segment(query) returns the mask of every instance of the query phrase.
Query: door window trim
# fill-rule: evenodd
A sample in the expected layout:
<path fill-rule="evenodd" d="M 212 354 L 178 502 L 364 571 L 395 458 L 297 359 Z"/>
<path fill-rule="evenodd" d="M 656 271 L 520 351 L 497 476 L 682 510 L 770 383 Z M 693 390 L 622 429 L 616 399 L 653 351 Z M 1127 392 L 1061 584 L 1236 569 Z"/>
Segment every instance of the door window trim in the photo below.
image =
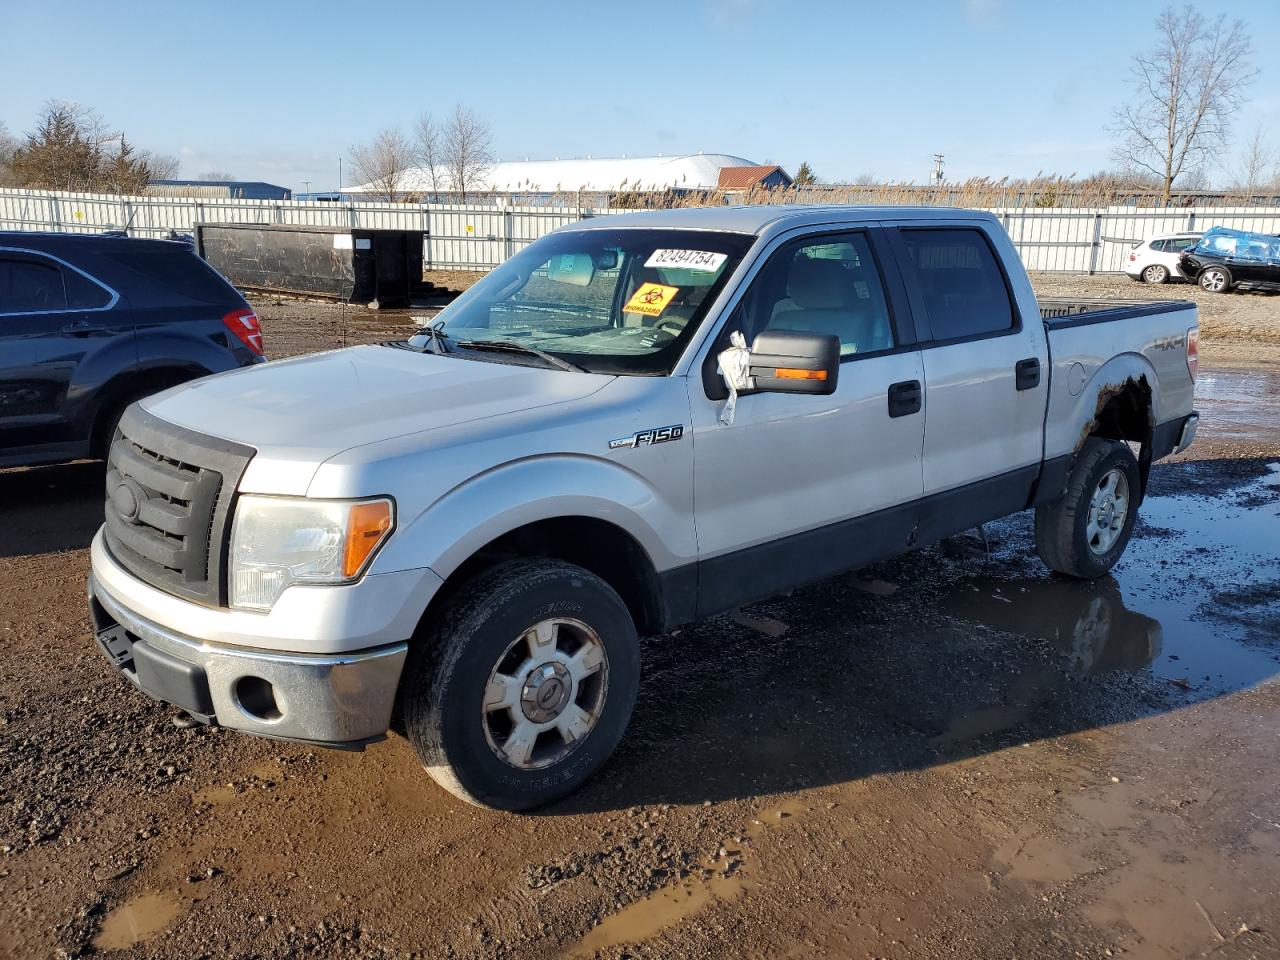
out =
<path fill-rule="evenodd" d="M 107 284 L 99 280 L 80 268 L 57 256 L 44 251 L 27 248 L 7 246 L 0 246 L 0 255 L 17 253 L 38 261 L 42 260 L 55 262 L 59 267 L 73 271 L 108 293 L 110 297 L 106 305 L 95 307 L 66 307 L 49 310 L 0 310 L 0 317 L 21 316 L 43 316 L 76 313 L 104 312 L 113 309 L 120 299 L 120 294 Z"/>
<path fill-rule="evenodd" d="M 1013 323 L 1009 328 L 943 339 L 933 337 L 932 321 L 924 304 L 918 282 L 906 283 L 907 294 L 912 306 L 912 313 L 916 320 L 917 348 L 923 350 L 1018 335 L 1024 331 L 1022 313 L 1002 258 L 982 222 L 962 222 L 913 225 L 894 224 L 884 228 L 904 281 L 915 280 L 915 267 L 901 234 L 907 232 L 966 230 L 977 233 L 986 245 L 996 265 L 1010 305 Z"/>

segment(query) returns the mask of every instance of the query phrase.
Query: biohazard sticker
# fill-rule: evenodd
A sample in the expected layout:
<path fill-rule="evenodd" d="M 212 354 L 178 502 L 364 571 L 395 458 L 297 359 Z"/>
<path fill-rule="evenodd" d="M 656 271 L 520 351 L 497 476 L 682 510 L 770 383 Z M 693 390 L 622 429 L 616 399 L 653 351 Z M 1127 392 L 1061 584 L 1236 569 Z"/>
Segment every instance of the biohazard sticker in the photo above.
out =
<path fill-rule="evenodd" d="M 677 287 L 648 282 L 643 284 L 637 289 L 624 308 L 624 312 L 636 313 L 648 316 L 657 317 L 661 315 L 679 291 Z"/>
<path fill-rule="evenodd" d="M 646 261 L 644 266 L 648 268 L 668 268 L 687 269 L 693 271 L 715 273 L 727 259 L 727 254 L 705 251 L 682 249 L 657 249 Z"/>

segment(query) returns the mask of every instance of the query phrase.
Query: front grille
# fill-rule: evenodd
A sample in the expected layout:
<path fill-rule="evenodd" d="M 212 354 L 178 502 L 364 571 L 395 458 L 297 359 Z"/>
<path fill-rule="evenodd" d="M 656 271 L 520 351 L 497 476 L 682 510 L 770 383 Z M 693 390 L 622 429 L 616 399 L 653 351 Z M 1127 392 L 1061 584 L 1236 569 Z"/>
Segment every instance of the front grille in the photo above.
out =
<path fill-rule="evenodd" d="M 254 451 L 248 447 L 190 431 L 158 419 L 134 403 L 122 417 L 110 450 L 106 481 L 105 538 L 112 555 L 135 576 L 161 589 L 207 605 L 226 605 L 225 564 L 232 503 L 239 480 Z"/>

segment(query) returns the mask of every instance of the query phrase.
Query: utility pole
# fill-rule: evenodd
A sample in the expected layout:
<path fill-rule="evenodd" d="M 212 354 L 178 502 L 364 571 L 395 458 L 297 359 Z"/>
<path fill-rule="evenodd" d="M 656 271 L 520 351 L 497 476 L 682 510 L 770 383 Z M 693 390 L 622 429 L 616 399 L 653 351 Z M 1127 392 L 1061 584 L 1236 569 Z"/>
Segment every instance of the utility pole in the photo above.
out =
<path fill-rule="evenodd" d="M 940 153 L 934 153 L 934 167 L 930 177 L 931 184 L 936 187 L 941 185 L 944 179 L 944 155 Z"/>
<path fill-rule="evenodd" d="M 304 194 L 310 199 L 311 190 L 310 189 L 311 180 L 304 180 L 304 185 L 305 189 Z"/>

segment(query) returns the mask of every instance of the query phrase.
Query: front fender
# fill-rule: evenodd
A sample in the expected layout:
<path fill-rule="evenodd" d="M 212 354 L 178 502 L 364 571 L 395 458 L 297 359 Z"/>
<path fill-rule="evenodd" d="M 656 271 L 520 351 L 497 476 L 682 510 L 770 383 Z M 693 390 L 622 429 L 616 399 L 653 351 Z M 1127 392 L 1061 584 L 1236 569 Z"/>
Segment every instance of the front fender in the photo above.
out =
<path fill-rule="evenodd" d="M 626 531 L 641 545 L 659 572 L 695 560 L 696 544 L 691 509 L 676 503 L 638 473 L 612 462 L 580 454 L 555 454 L 508 462 L 457 485 L 402 525 L 375 562 L 375 570 L 384 571 L 428 567 L 445 579 L 482 547 L 508 532 L 531 523 L 561 517 L 586 517 L 605 521 Z"/>

